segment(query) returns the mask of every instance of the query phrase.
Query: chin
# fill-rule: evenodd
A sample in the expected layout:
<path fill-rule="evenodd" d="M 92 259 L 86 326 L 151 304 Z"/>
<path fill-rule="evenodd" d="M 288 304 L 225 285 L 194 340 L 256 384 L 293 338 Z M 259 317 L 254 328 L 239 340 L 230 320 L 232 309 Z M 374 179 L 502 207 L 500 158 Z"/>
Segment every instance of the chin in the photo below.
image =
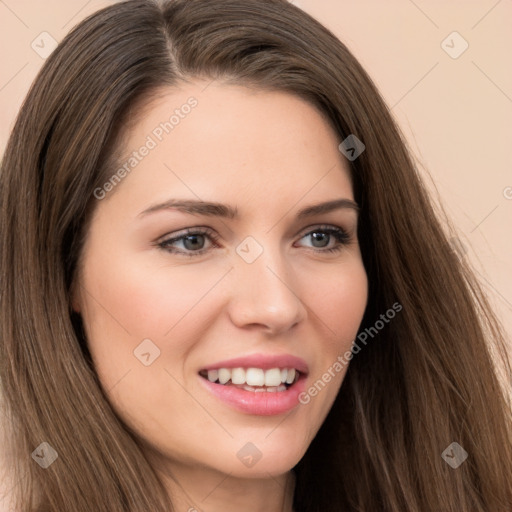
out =
<path fill-rule="evenodd" d="M 228 464 L 222 468 L 222 472 L 243 478 L 259 478 L 268 479 L 270 475 L 275 477 L 289 472 L 302 458 L 308 447 L 302 444 L 298 446 L 290 444 L 290 438 L 287 440 L 285 436 L 276 434 L 275 439 L 270 440 L 274 434 L 270 434 L 267 440 L 258 444 L 258 441 L 236 442 L 236 447 L 234 451 L 234 457 L 228 455 L 233 453 L 232 449 L 226 450 L 225 454 Z M 269 433 L 267 432 L 261 438 L 263 439 Z"/>

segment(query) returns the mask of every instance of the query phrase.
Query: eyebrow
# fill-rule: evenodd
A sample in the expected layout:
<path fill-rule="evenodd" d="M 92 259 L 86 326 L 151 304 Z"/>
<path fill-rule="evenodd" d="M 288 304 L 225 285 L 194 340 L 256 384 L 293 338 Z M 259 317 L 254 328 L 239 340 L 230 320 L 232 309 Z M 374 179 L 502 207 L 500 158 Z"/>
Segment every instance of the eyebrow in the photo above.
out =
<path fill-rule="evenodd" d="M 164 202 L 156 204 L 141 212 L 138 216 L 142 217 L 154 212 L 171 209 L 175 209 L 182 212 L 194 215 L 213 216 L 231 219 L 237 219 L 239 216 L 238 208 L 215 202 L 207 202 L 195 200 L 187 200 L 171 199 Z M 343 198 L 307 206 L 298 212 L 297 217 L 299 219 L 329 212 L 340 209 L 348 209 L 355 210 L 358 214 L 360 207 L 353 201 L 347 198 Z"/>

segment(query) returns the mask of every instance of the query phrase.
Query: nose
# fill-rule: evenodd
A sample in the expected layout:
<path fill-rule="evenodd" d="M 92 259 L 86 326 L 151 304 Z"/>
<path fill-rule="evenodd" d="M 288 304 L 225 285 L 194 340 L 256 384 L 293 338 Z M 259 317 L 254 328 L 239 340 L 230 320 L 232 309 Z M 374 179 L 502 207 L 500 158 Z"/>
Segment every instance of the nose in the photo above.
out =
<path fill-rule="evenodd" d="M 236 255 L 234 270 L 231 274 L 233 292 L 229 304 L 229 314 L 233 323 L 240 328 L 257 327 L 262 328 L 270 334 L 278 334 L 287 331 L 306 317 L 307 311 L 305 306 L 301 299 L 300 286 L 291 269 L 277 249 L 272 251 L 266 247 L 260 256 L 251 263 Z"/>

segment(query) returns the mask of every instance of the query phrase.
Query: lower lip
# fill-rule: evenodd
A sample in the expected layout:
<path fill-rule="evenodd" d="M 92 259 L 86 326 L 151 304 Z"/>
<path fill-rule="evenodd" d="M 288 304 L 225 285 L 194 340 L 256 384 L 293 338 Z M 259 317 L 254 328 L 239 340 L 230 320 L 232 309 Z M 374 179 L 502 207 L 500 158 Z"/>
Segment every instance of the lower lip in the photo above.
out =
<path fill-rule="evenodd" d="M 247 391 L 234 386 L 227 386 L 210 382 L 210 381 L 200 376 L 199 378 L 210 392 L 225 403 L 238 410 L 245 413 L 264 416 L 277 415 L 289 412 L 299 404 L 298 398 L 300 394 L 305 388 L 305 376 L 301 375 L 299 379 L 285 391 L 266 392 L 268 391 L 258 392 Z"/>

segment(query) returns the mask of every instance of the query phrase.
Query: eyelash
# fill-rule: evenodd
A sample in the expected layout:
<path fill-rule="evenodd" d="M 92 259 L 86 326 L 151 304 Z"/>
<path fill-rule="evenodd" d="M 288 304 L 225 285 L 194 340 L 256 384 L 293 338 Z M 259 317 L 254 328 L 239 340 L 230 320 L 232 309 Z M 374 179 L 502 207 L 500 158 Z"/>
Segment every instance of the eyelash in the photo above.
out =
<path fill-rule="evenodd" d="M 215 243 L 220 238 L 213 231 L 207 228 L 190 228 L 178 236 L 161 241 L 155 244 L 160 248 L 170 253 L 177 254 L 181 256 L 190 257 L 200 256 L 209 249 L 203 249 L 196 251 L 186 252 L 182 251 L 178 251 L 174 248 L 168 246 L 175 242 L 180 241 L 192 235 L 199 235 L 206 236 Z M 349 234 L 343 229 L 332 226 L 319 226 L 314 229 L 304 234 L 301 239 L 316 232 L 326 233 L 334 236 L 338 243 L 335 247 L 324 249 L 318 249 L 312 248 L 313 251 L 319 253 L 335 253 L 341 251 L 343 247 L 349 243 L 351 238 Z"/>

